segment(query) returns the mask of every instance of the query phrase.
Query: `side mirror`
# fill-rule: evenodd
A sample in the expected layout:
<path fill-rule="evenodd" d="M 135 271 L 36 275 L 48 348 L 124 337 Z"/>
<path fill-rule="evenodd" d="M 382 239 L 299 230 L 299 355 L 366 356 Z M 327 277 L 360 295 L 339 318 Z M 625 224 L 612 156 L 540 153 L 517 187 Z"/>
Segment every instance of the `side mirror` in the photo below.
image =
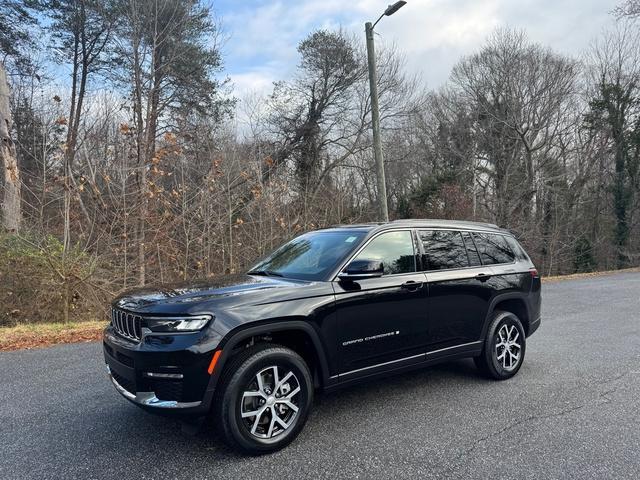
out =
<path fill-rule="evenodd" d="M 374 260 L 368 260 L 365 259 L 361 260 L 353 260 L 338 276 L 339 279 L 345 281 L 352 281 L 380 277 L 384 274 L 384 267 L 382 262 Z"/>

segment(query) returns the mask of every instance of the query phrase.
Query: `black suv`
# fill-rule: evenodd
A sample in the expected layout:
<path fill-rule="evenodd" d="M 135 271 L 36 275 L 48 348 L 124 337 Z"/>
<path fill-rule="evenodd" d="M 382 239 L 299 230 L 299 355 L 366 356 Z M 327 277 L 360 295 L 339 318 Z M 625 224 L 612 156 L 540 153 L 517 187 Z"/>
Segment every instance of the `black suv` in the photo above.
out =
<path fill-rule="evenodd" d="M 305 424 L 316 388 L 326 391 L 391 372 L 399 372 L 457 358 L 472 357 L 483 374 L 500 381 L 514 376 L 524 362 L 526 340 L 540 325 L 541 281 L 531 260 L 511 234 L 493 225 L 456 221 L 404 220 L 381 224 L 349 225 L 310 232 L 295 238 L 258 263 L 247 274 L 222 277 L 217 281 L 130 291 L 113 300 L 111 322 L 104 333 L 104 353 L 112 383 L 125 398 L 149 411 L 203 417 L 210 414 L 226 442 L 252 454 L 275 450 L 291 442 Z"/>

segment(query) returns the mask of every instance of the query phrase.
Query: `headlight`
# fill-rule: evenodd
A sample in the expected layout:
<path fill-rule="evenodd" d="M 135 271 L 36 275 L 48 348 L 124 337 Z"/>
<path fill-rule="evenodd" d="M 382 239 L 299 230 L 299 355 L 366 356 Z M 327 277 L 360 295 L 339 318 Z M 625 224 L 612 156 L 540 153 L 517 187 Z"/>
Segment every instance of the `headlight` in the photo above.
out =
<path fill-rule="evenodd" d="M 149 329 L 153 332 L 163 333 L 192 332 L 202 330 L 213 317 L 210 315 L 199 315 L 201 316 L 179 317 L 145 317 L 144 322 Z"/>

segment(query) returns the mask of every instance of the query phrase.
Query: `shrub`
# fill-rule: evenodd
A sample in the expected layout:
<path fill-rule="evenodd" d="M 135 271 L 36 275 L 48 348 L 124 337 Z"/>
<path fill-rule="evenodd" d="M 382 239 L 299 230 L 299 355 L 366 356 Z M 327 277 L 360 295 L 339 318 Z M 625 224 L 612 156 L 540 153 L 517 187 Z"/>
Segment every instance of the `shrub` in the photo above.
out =
<path fill-rule="evenodd" d="M 105 300 L 90 283 L 90 279 L 96 267 L 96 259 L 85 252 L 77 245 L 70 248 L 65 252 L 61 242 L 53 236 L 39 238 L 0 234 L 0 314 L 0 325 L 10 326 L 22 323 L 53 322 L 61 322 L 73 320 L 93 320 L 104 317 L 102 309 Z"/>

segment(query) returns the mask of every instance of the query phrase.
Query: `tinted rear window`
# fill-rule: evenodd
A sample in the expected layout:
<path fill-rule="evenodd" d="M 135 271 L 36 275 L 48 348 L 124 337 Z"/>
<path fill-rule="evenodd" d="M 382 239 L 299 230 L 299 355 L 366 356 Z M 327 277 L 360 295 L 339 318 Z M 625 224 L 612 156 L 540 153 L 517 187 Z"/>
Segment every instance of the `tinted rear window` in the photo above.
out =
<path fill-rule="evenodd" d="M 515 259 L 515 255 L 508 243 L 503 235 L 491 234 L 482 234 L 474 233 L 473 237 L 482 261 L 484 265 L 488 265 L 508 263 L 512 263 Z"/>
<path fill-rule="evenodd" d="M 423 244 L 425 255 L 425 265 L 427 270 L 440 270 L 469 267 L 469 262 L 467 256 L 466 249 L 460 232 L 452 231 L 444 231 L 434 230 L 432 231 L 420 231 L 420 238 Z"/>

